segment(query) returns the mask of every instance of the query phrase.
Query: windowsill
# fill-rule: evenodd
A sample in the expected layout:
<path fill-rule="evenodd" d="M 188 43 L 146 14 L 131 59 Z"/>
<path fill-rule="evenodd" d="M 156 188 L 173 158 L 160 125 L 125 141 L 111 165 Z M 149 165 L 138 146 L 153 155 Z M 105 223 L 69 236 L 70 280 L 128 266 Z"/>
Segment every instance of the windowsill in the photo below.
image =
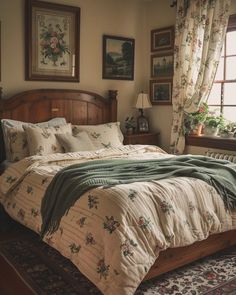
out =
<path fill-rule="evenodd" d="M 190 135 L 186 137 L 186 143 L 187 145 L 204 147 L 211 148 L 215 148 L 227 150 L 231 150 L 236 151 L 236 138 L 224 138 L 215 136 L 211 136 L 199 135 L 201 136 L 194 135 Z"/>

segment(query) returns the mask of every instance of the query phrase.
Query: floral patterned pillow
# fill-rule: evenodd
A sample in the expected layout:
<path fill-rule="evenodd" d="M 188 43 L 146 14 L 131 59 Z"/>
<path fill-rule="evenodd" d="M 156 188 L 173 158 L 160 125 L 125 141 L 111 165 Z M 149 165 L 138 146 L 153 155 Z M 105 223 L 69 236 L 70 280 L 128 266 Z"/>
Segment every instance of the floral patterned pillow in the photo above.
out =
<path fill-rule="evenodd" d="M 26 134 L 23 128 L 23 126 L 34 126 L 34 125 L 42 127 L 47 127 L 54 126 L 63 125 L 67 124 L 65 118 L 54 118 L 50 120 L 49 121 L 35 124 L 19 121 L 8 119 L 2 119 L 1 121 L 3 133 L 5 149 L 6 153 L 6 159 L 11 162 L 18 161 L 28 156 L 29 156 L 29 151 L 27 139 Z"/>
<path fill-rule="evenodd" d="M 96 149 L 93 144 L 87 133 L 88 132 L 82 131 L 84 132 L 80 132 L 75 136 L 74 136 L 68 133 L 66 134 L 56 134 L 56 138 L 57 138 L 59 142 L 62 146 L 66 153 L 68 152 L 87 151 L 91 151 Z"/>
<path fill-rule="evenodd" d="M 73 125 L 72 127 L 73 135 L 75 135 L 76 136 L 79 132 L 86 131 L 88 134 L 93 144 L 97 149 L 113 147 L 117 147 L 123 145 L 123 140 L 124 138 L 122 133 L 120 129 L 120 122 L 111 122 L 111 123 L 95 125 Z"/>
<path fill-rule="evenodd" d="M 31 156 L 34 155 L 46 155 L 56 153 L 61 153 L 63 152 L 63 148 L 60 144 L 55 135 L 56 134 L 65 134 L 67 133 L 72 134 L 72 130 L 70 122 L 69 124 L 58 126 L 41 128 L 37 126 L 24 126 L 24 129 L 26 133 L 28 144 L 29 142 L 29 153 Z"/>
<path fill-rule="evenodd" d="M 14 127 L 8 128 L 7 135 L 8 136 L 4 139 L 6 143 L 7 141 L 8 147 L 8 155 L 7 160 L 13 162 L 18 161 L 28 156 L 29 156 L 29 151 L 25 132 L 21 126 L 18 127 Z"/>

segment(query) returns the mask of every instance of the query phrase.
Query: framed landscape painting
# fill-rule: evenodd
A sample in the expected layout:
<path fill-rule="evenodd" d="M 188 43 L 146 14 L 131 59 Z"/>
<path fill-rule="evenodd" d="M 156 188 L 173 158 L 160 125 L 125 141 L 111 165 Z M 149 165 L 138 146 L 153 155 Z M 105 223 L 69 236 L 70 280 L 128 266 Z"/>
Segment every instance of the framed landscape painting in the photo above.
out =
<path fill-rule="evenodd" d="M 26 22 L 25 20 L 26 41 L 25 45 L 26 49 L 26 66 L 26 80 L 66 81 L 69 82 L 74 82 L 79 81 L 79 43 L 80 21 L 80 8 L 78 7 L 64 5 L 34 0 L 26 0 Z"/>
<path fill-rule="evenodd" d="M 173 75 L 173 64 L 174 58 L 172 53 L 168 53 L 170 54 L 154 55 L 152 55 L 151 58 L 151 77 L 156 78 L 165 78 L 172 77 Z"/>
<path fill-rule="evenodd" d="M 155 105 L 156 104 L 163 105 L 167 105 L 172 104 L 172 79 L 167 79 L 169 80 L 151 80 L 150 83 L 150 93 L 151 103 Z"/>
<path fill-rule="evenodd" d="M 172 27 L 168 27 L 159 29 L 151 30 L 151 52 L 160 51 L 173 50 L 174 46 L 174 26 L 170 26 Z"/>
<path fill-rule="evenodd" d="M 134 60 L 135 40 L 131 38 L 119 37 L 115 36 L 103 35 L 103 70 L 102 75 L 103 79 L 131 80 L 135 79 L 134 78 Z"/>

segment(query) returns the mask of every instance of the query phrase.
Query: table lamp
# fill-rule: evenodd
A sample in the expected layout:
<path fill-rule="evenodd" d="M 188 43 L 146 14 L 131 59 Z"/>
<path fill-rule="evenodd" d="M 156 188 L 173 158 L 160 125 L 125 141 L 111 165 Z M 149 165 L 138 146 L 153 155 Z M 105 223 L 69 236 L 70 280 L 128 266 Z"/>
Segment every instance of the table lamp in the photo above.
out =
<path fill-rule="evenodd" d="M 137 101 L 135 107 L 140 110 L 140 115 L 137 119 L 137 124 L 138 132 L 141 133 L 149 132 L 149 126 L 148 119 L 144 116 L 144 112 L 143 110 L 147 108 L 151 108 L 152 106 L 149 99 L 148 94 L 142 92 L 138 94 Z"/>

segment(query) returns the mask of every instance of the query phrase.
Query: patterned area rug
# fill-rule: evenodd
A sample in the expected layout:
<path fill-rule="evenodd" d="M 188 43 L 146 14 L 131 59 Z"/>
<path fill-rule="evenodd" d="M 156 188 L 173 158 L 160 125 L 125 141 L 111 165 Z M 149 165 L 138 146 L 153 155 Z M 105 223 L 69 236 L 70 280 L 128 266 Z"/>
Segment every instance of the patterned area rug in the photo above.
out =
<path fill-rule="evenodd" d="M 15 240 L 5 241 L 0 243 L 0 254 L 21 274 L 21 278 L 34 290 L 36 294 L 57 295 L 101 295 L 101 292 L 87 279 L 78 270 L 69 260 L 63 257 L 55 250 L 43 243 L 34 239 L 23 239 L 21 240 Z M 161 295 L 165 294 L 182 295 L 196 295 L 200 294 L 209 295 L 236 295 L 236 246 L 226 251 L 221 252 L 164 275 L 141 284 L 134 295 Z"/>

